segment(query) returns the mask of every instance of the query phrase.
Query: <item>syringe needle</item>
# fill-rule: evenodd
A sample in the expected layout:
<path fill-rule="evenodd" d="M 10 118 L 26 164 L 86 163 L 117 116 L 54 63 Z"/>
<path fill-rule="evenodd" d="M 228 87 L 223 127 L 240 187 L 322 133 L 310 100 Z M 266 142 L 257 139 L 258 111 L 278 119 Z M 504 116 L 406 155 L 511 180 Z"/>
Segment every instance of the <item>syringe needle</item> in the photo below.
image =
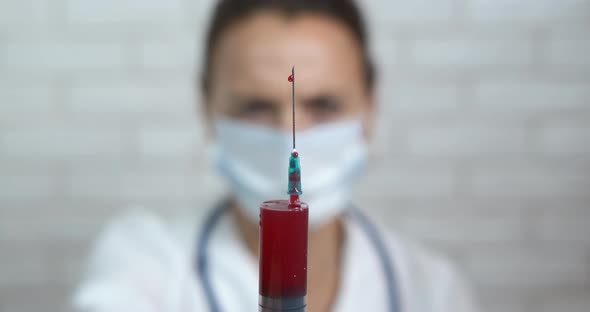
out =
<path fill-rule="evenodd" d="M 292 120 L 293 134 L 293 150 L 297 149 L 296 148 L 295 129 L 296 129 L 295 122 L 295 76 L 294 65 L 292 68 L 291 78 L 292 86 L 292 114 L 293 122 Z"/>

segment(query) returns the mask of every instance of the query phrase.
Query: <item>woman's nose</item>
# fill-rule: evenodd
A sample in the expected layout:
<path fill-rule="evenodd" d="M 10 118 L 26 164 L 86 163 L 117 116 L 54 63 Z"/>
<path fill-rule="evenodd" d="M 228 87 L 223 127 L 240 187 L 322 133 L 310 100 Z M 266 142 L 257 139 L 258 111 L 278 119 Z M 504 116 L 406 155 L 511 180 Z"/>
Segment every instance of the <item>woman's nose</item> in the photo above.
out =
<path fill-rule="evenodd" d="M 282 109 L 280 115 L 278 126 L 281 130 L 281 131 L 288 132 L 292 131 L 293 127 L 293 112 L 291 108 L 291 105 L 289 105 L 288 108 Z"/>
<path fill-rule="evenodd" d="M 288 105 L 282 105 L 283 109 L 281 110 L 280 115 L 277 126 L 281 131 L 293 132 L 293 124 L 295 124 L 296 131 L 301 131 L 306 129 L 312 126 L 311 121 L 312 119 L 302 107 L 298 106 L 297 107 L 298 103 L 295 104 L 295 111 L 294 113 L 291 101 Z"/>

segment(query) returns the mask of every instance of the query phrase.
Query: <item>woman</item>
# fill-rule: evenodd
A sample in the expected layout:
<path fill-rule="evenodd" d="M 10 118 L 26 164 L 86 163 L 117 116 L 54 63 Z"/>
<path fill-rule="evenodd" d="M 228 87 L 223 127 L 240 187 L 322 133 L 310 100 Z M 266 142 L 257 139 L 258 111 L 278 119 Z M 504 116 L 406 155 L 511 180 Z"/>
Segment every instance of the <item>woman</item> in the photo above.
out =
<path fill-rule="evenodd" d="M 285 198 L 286 176 L 286 158 L 292 120 L 290 85 L 286 80 L 293 64 L 297 70 L 297 130 L 302 160 L 303 198 L 310 205 L 308 311 L 473 311 L 470 296 L 446 262 L 417 246 L 404 241 L 376 227 L 350 204 L 351 189 L 367 159 L 366 144 L 371 135 L 375 110 L 373 68 L 368 54 L 365 26 L 357 8 L 351 0 L 260 0 L 254 1 L 224 0 L 216 8 L 207 40 L 202 85 L 208 129 L 215 144 L 214 162 L 232 187 L 232 192 L 226 201 L 211 209 L 195 222 L 166 225 L 153 216 L 137 214 L 116 220 L 101 237 L 94 255 L 89 278 L 76 297 L 76 306 L 86 311 L 256 311 L 258 296 L 258 208 L 263 200 Z"/>

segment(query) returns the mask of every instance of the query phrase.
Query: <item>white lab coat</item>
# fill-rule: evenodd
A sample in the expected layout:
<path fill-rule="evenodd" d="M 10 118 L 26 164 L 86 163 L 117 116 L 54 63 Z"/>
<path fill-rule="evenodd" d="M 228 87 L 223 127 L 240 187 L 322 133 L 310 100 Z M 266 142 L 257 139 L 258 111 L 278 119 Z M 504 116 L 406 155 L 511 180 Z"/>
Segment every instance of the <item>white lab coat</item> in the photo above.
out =
<path fill-rule="evenodd" d="M 188 312 L 207 311 L 208 307 L 201 284 L 196 273 L 196 256 L 197 237 L 204 218 L 193 218 L 167 224 L 152 214 L 137 212 L 114 220 L 101 235 L 91 258 L 88 275 L 73 299 L 76 311 L 105 312 Z M 470 294 L 448 262 L 416 245 L 378 228 L 389 249 L 394 267 L 402 312 L 470 312 L 475 310 Z M 223 311 L 236 312 L 258 311 L 258 261 L 250 255 L 241 241 L 230 216 L 226 214 L 222 217 L 211 235 L 208 256 L 212 286 Z M 346 235 L 341 284 L 333 312 L 388 311 L 388 300 L 382 267 L 375 249 L 356 220 L 349 218 L 346 222 Z"/>

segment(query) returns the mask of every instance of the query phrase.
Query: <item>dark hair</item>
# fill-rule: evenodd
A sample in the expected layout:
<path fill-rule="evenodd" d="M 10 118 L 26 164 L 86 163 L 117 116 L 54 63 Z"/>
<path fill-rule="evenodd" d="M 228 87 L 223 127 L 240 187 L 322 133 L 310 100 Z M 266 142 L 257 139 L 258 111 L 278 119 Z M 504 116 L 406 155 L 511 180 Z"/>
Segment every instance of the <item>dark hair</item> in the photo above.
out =
<path fill-rule="evenodd" d="M 215 7 L 209 28 L 206 41 L 206 47 L 201 85 L 203 94 L 207 97 L 210 85 L 211 65 L 213 57 L 213 51 L 223 32 L 229 27 L 256 12 L 267 9 L 275 10 L 290 17 L 300 14 L 313 13 L 331 17 L 341 22 L 350 29 L 361 47 L 367 86 L 373 88 L 375 72 L 368 50 L 368 41 L 365 23 L 359 9 L 353 0 L 220 0 Z"/>

